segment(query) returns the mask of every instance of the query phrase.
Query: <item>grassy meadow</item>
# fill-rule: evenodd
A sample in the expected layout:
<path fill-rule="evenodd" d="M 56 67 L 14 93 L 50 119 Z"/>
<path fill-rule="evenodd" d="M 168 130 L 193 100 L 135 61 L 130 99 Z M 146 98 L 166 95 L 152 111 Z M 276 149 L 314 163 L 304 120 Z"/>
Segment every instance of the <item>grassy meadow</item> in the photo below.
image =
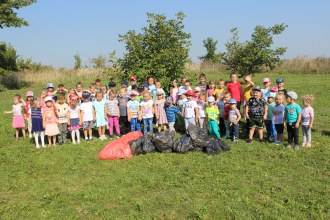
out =
<path fill-rule="evenodd" d="M 95 138 L 92 142 L 83 142 L 79 145 L 65 145 L 37 150 L 31 140 L 20 138 L 17 142 L 14 137 L 14 131 L 11 126 L 11 115 L 1 115 L 0 132 L 0 219 L 7 219 L 216 219 L 330 219 L 330 168 L 329 163 L 330 153 L 330 115 L 328 90 L 330 83 L 329 75 L 287 74 L 288 75 L 267 74 L 273 81 L 280 76 L 284 77 L 287 90 L 295 90 L 299 97 L 298 103 L 301 104 L 302 95 L 312 93 L 316 96 L 314 106 L 315 112 L 315 123 L 312 135 L 312 149 L 285 150 L 283 146 L 278 146 L 267 143 L 261 144 L 255 141 L 250 146 L 243 140 L 237 143 L 230 143 L 232 150 L 212 157 L 200 152 L 190 152 L 184 155 L 172 153 L 155 153 L 137 156 L 127 160 L 107 161 L 98 160 L 97 155 L 106 143 Z M 49 81 L 56 83 L 64 82 L 66 87 L 73 86 L 78 81 L 83 81 L 86 85 L 96 79 L 97 74 L 83 74 L 78 76 L 68 72 L 50 74 L 37 73 L 23 76 L 29 83 L 29 87 L 21 90 L 1 90 L 0 111 L 11 110 L 13 95 L 17 93 L 24 95 L 29 88 L 39 95 L 40 89 Z M 207 72 L 207 79 L 229 79 L 228 74 L 212 71 Z M 260 85 L 265 74 L 259 74 L 252 77 L 255 83 Z M 108 79 L 101 74 L 100 78 L 104 81 Z"/>

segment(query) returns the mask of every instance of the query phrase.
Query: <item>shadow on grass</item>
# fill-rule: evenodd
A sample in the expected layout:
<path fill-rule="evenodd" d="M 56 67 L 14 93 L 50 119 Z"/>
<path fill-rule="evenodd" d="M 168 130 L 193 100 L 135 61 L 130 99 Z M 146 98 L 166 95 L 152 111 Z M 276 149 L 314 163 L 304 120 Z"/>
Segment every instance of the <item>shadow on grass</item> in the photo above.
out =
<path fill-rule="evenodd" d="M 325 130 L 321 131 L 321 134 L 325 136 L 330 136 L 330 131 L 323 131 Z"/>

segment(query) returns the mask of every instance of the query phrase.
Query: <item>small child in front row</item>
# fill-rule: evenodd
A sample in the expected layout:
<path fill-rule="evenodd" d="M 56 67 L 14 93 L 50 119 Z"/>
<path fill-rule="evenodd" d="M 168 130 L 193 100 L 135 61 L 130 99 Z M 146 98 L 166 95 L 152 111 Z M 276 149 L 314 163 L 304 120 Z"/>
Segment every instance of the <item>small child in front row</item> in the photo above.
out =
<path fill-rule="evenodd" d="M 287 93 L 287 103 L 288 103 L 285 107 L 285 113 L 284 118 L 287 124 L 288 142 L 288 143 L 285 148 L 290 148 L 292 144 L 293 140 L 294 142 L 294 150 L 298 150 L 299 148 L 299 128 L 301 120 L 301 108 L 296 102 L 297 98 L 298 98 L 297 94 L 293 91 L 291 91 Z"/>
<path fill-rule="evenodd" d="M 45 129 L 45 135 L 49 136 L 48 137 L 48 143 L 51 147 L 51 145 L 56 146 L 56 136 L 60 133 L 57 125 L 58 121 L 55 108 L 53 102 L 54 102 L 52 97 L 51 96 L 47 96 L 45 99 L 45 101 L 46 107 L 42 110 L 43 120 L 43 126 Z"/>
<path fill-rule="evenodd" d="M 80 142 L 80 134 L 79 129 L 82 128 L 82 123 L 81 118 L 82 120 L 81 113 L 79 103 L 79 97 L 77 96 L 75 96 L 70 99 L 70 104 L 69 109 L 67 113 L 68 123 L 68 130 L 71 131 L 71 136 L 73 145 L 74 144 L 79 144 Z M 77 140 L 76 142 L 76 138 L 77 136 Z"/>
<path fill-rule="evenodd" d="M 199 110 L 199 127 L 205 129 L 206 129 L 207 126 L 206 125 L 207 123 L 205 119 L 206 119 L 205 110 L 207 105 L 206 98 L 206 94 L 203 93 L 199 95 L 199 101 L 198 99 L 197 103 Z"/>
<path fill-rule="evenodd" d="M 82 96 L 83 102 L 82 102 L 80 107 L 81 109 L 81 114 L 83 125 L 84 133 L 85 141 L 92 140 L 92 129 L 94 126 L 94 122 L 96 119 L 93 103 L 91 102 L 90 101 L 90 93 L 86 91 L 85 90 L 82 94 Z M 88 137 L 89 134 L 89 139 Z"/>
<path fill-rule="evenodd" d="M 127 116 L 128 120 L 130 123 L 132 132 L 137 130 L 141 132 L 141 128 L 139 116 L 139 101 L 136 100 L 138 93 L 139 92 L 133 91 L 130 94 L 130 99 L 127 103 Z"/>
<path fill-rule="evenodd" d="M 183 106 L 181 114 L 184 119 L 185 125 L 186 131 L 187 129 L 190 123 L 191 124 L 195 125 L 198 123 L 199 113 L 197 102 L 193 100 L 194 94 L 195 93 L 191 90 L 189 90 L 186 92 L 187 102 L 185 102 L 184 106 Z"/>
<path fill-rule="evenodd" d="M 113 131 L 114 127 L 116 131 L 118 137 L 122 137 L 121 136 L 119 125 L 119 120 L 120 112 L 119 108 L 118 101 L 116 98 L 116 93 L 112 91 L 110 91 L 108 99 L 105 104 L 105 106 L 104 111 L 107 118 L 108 119 L 109 131 L 110 138 L 113 138 Z"/>
<path fill-rule="evenodd" d="M 157 91 L 156 96 L 157 96 L 157 100 L 155 102 L 155 110 L 156 122 L 158 130 L 158 132 L 161 132 L 163 128 L 164 131 L 168 130 L 167 129 L 167 125 L 168 123 L 165 110 L 164 108 L 165 106 L 165 101 L 166 101 L 163 95 L 162 91 Z"/>
<path fill-rule="evenodd" d="M 95 95 L 95 100 L 93 103 L 96 118 L 96 122 L 95 124 L 98 130 L 99 138 L 101 140 L 106 140 L 105 131 L 107 122 L 105 112 L 105 108 L 106 100 L 103 99 L 103 95 L 102 91 L 97 91 Z"/>
<path fill-rule="evenodd" d="M 16 140 L 18 140 L 19 134 L 19 130 L 21 130 L 24 138 L 25 138 L 25 126 L 24 119 L 22 113 L 22 107 L 25 106 L 25 102 L 24 101 L 21 97 L 20 95 L 14 95 L 13 100 L 14 104 L 12 107 L 12 111 L 5 111 L 5 114 L 13 114 L 12 127 L 15 128 L 16 132 Z"/>
<path fill-rule="evenodd" d="M 34 96 L 33 92 L 32 91 L 28 91 L 26 94 L 26 103 L 24 107 L 25 112 L 24 117 L 27 121 L 28 126 L 29 138 L 32 138 L 32 132 L 31 115 L 31 107 Z"/>
<path fill-rule="evenodd" d="M 237 142 L 239 139 L 239 122 L 241 118 L 241 116 L 240 112 L 237 108 L 237 103 L 235 99 L 230 99 L 228 102 L 230 106 L 229 113 L 228 111 L 229 116 L 228 117 L 230 124 L 230 132 L 229 136 L 232 141 Z"/>
<path fill-rule="evenodd" d="M 304 105 L 302 109 L 302 123 L 303 141 L 302 146 L 305 147 L 310 148 L 311 146 L 311 128 L 313 127 L 314 119 L 314 110 L 311 105 L 312 105 L 314 98 L 314 96 L 312 95 L 305 95 L 307 96 L 303 96 L 302 99 Z"/>
<path fill-rule="evenodd" d="M 275 100 L 276 104 L 273 109 L 272 112 L 273 117 L 272 120 L 275 126 L 276 131 L 277 133 L 277 137 L 275 143 L 276 145 L 283 144 L 284 138 L 284 112 L 285 108 L 283 104 L 284 99 L 284 95 L 280 94 L 277 94 Z"/>
<path fill-rule="evenodd" d="M 144 133 L 145 135 L 148 131 L 152 133 L 153 133 L 153 119 L 155 111 L 154 108 L 154 103 L 152 99 L 151 98 L 151 93 L 149 92 L 144 92 L 143 95 L 143 99 L 140 104 L 139 114 L 139 118 L 140 122 L 143 118 L 144 129 Z"/>
<path fill-rule="evenodd" d="M 219 120 L 220 136 L 222 137 L 226 135 L 226 127 L 224 119 L 224 109 L 225 103 L 223 97 L 223 93 L 221 92 L 222 93 L 217 93 L 217 97 L 216 104 L 219 110 Z"/>
<path fill-rule="evenodd" d="M 223 114 L 224 123 L 226 132 L 225 133 L 225 137 L 226 139 L 229 138 L 230 130 L 229 113 L 230 106 L 228 102 L 231 98 L 231 95 L 229 91 L 227 90 L 223 92 L 223 99 L 224 103 Z"/>
<path fill-rule="evenodd" d="M 213 96 L 209 96 L 211 97 L 208 97 L 208 106 L 207 106 L 205 111 L 206 113 L 206 117 L 208 122 L 208 126 L 210 133 L 210 135 L 213 137 L 217 137 L 215 138 L 220 139 L 219 126 L 218 128 L 219 116 L 219 110 L 215 104 L 214 105 L 215 99 Z"/>
<path fill-rule="evenodd" d="M 166 100 L 165 106 L 165 110 L 168 123 L 169 129 L 171 131 L 175 131 L 174 124 L 175 126 L 176 116 L 178 114 L 180 114 L 180 112 L 178 108 L 174 105 L 173 106 L 173 102 L 172 97 L 168 97 Z"/>
<path fill-rule="evenodd" d="M 43 126 L 43 119 L 42 114 L 41 103 L 40 99 L 36 99 L 32 101 L 31 106 L 31 118 L 32 130 L 35 140 L 36 148 L 38 149 L 40 148 L 39 143 L 39 133 L 41 138 L 41 143 L 42 147 L 46 147 L 44 142 L 44 138 L 45 134 Z"/>
<path fill-rule="evenodd" d="M 59 145 L 65 144 L 66 142 L 66 141 L 68 130 L 67 131 L 68 121 L 67 115 L 68 109 L 68 105 L 69 104 L 65 103 L 65 97 L 63 93 L 60 93 L 58 96 L 57 102 L 55 105 L 57 113 L 58 119 L 58 126 L 59 130 L 58 141 Z"/>
<path fill-rule="evenodd" d="M 267 139 L 271 142 L 275 141 L 277 138 L 277 134 L 272 118 L 273 118 L 273 114 L 272 111 L 275 106 L 275 96 L 276 96 L 274 92 L 269 92 L 267 98 L 267 104 L 268 108 L 267 119 L 265 120 L 265 124 L 267 132 Z"/>

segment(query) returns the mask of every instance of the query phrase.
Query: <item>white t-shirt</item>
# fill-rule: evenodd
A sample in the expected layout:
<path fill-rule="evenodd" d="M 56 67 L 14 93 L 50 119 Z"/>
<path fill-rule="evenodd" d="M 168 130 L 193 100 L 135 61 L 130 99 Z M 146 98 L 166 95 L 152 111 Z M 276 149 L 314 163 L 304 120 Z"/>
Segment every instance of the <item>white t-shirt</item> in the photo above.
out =
<path fill-rule="evenodd" d="M 195 108 L 198 108 L 197 102 L 193 100 L 189 101 L 187 101 L 184 105 L 184 117 L 187 118 L 191 118 L 195 117 Z"/>
<path fill-rule="evenodd" d="M 78 111 L 82 110 L 80 108 L 80 106 L 76 106 L 76 107 L 74 110 L 71 106 L 69 107 L 70 119 L 74 119 L 79 118 L 79 116 Z"/>
<path fill-rule="evenodd" d="M 142 112 L 142 118 L 144 119 L 148 118 L 152 118 L 153 116 L 153 104 L 154 104 L 152 100 L 151 99 L 146 102 L 144 101 L 143 100 L 140 104 L 140 105 Z"/>
<path fill-rule="evenodd" d="M 284 122 L 284 105 L 280 104 L 282 105 L 275 105 L 275 108 L 274 106 L 273 111 L 281 112 L 279 113 L 281 114 L 273 114 L 273 118 L 272 119 L 274 124 L 283 124 Z"/>
<path fill-rule="evenodd" d="M 199 101 L 197 103 L 199 110 L 199 117 L 201 118 L 205 118 L 206 117 L 205 114 L 206 103 L 201 103 L 203 102 Z"/>
<path fill-rule="evenodd" d="M 83 112 L 83 120 L 84 122 L 89 121 L 93 121 L 93 103 L 91 102 L 83 102 L 80 107 Z"/>

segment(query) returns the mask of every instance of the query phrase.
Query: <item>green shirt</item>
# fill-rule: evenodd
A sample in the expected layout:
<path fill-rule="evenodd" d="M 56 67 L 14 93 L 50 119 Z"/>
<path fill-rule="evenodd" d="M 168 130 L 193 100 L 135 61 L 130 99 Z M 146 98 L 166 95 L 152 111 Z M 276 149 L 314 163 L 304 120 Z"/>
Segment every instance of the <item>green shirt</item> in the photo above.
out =
<path fill-rule="evenodd" d="M 218 110 L 217 106 L 207 106 L 205 111 L 208 119 L 208 121 L 218 121 L 219 115 L 219 108 Z"/>
<path fill-rule="evenodd" d="M 301 108 L 296 102 L 295 104 L 291 105 L 293 104 L 287 104 L 285 107 L 286 117 L 286 121 L 289 123 L 296 122 L 298 120 L 298 116 L 301 112 Z"/>
<path fill-rule="evenodd" d="M 275 105 L 275 102 L 271 103 L 268 103 L 267 101 L 268 109 L 267 116 L 267 120 L 272 120 L 272 118 L 273 114 L 272 111 Z"/>

